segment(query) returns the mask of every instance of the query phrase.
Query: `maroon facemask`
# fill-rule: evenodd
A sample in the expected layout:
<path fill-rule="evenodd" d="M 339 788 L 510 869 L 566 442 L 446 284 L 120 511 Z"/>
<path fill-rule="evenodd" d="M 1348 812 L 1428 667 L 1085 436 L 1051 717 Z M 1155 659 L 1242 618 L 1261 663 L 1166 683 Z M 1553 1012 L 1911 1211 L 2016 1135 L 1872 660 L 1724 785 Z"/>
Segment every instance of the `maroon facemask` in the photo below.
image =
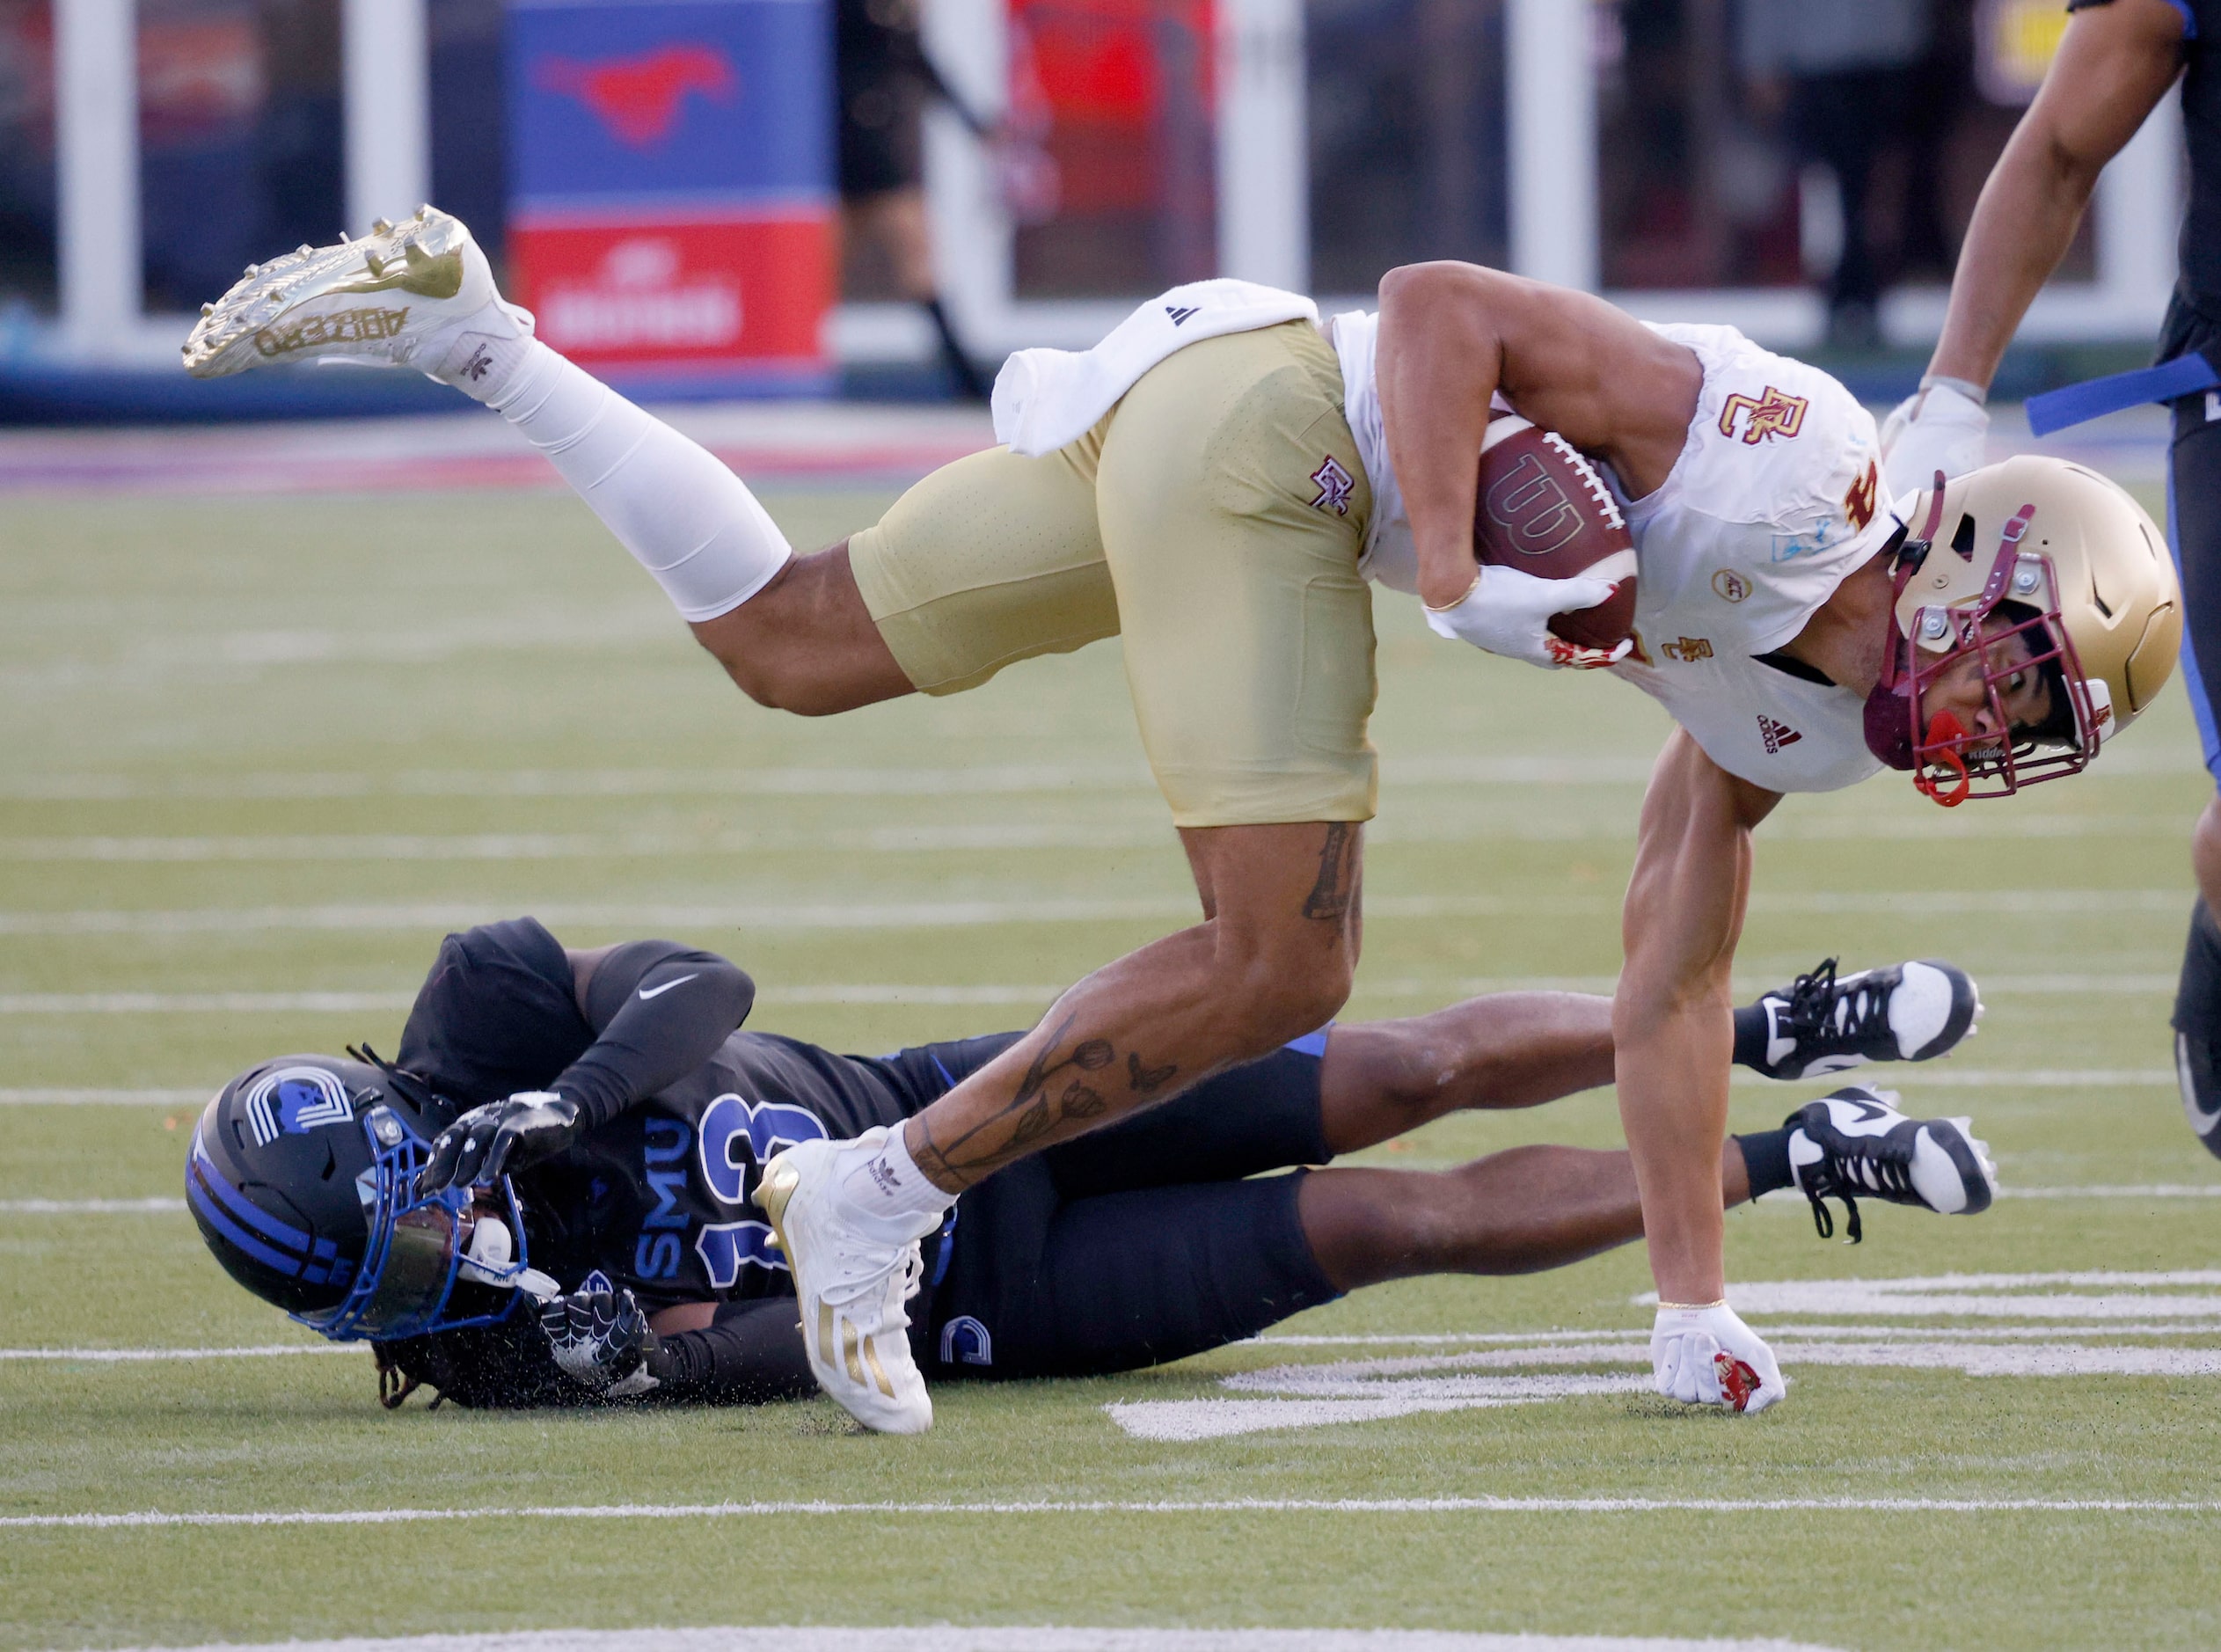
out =
<path fill-rule="evenodd" d="M 1946 808 L 1969 798 L 2007 796 L 2026 786 L 2080 771 L 2098 752 L 2100 723 L 2060 615 L 2056 574 L 2049 557 L 2020 548 L 2035 509 L 2029 504 L 2006 523 L 1981 594 L 1970 605 L 1917 610 L 1918 640 L 1896 635 L 1864 713 L 1868 749 L 1887 765 L 1913 773 L 1916 788 Z M 2071 713 L 2071 744 L 2046 744 L 2012 726 L 2004 708 L 2003 688 L 2014 675 L 2032 669 L 2043 672 L 2056 693 L 2065 693 Z M 1971 733 L 1948 711 L 1921 721 L 1925 693 L 1942 676 L 1969 658 L 1977 661 L 1992 725 L 2006 735 Z M 1921 534 L 1900 548 L 1893 595 L 1898 598 L 1927 556 L 1962 554 L 1933 545 L 1942 510 L 1943 478 L 1938 475 Z M 2025 640 L 2026 657 L 2007 660 L 1998 645 L 2017 635 Z"/>

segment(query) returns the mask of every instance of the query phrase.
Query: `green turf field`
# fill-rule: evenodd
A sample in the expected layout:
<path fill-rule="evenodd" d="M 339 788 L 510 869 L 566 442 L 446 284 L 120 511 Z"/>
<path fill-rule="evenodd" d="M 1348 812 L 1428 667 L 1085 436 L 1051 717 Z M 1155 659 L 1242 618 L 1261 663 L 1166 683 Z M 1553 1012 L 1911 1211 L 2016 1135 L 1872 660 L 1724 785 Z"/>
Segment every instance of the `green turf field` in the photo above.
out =
<path fill-rule="evenodd" d="M 1984 980 L 1989 1017 L 1962 1054 L 1901 1078 L 1912 1111 L 1974 1114 L 2015 1196 L 1974 1220 L 1871 1207 L 1862 1249 L 1818 1241 L 1801 1200 L 1732 1217 L 1729 1267 L 1795 1384 L 1786 1404 L 1750 1421 L 1682 1413 L 1611 1379 L 1639 1377 L 1647 1275 L 1639 1250 L 1526 1281 L 1426 1281 L 1370 1291 L 1282 1327 L 1287 1338 L 1111 1380 L 943 1389 L 930 1436 L 868 1438 L 825 1402 L 745 1411 L 509 1417 L 377 1409 L 368 1353 L 113 1361 L 85 1352 L 303 1345 L 312 1339 L 221 1276 L 179 1207 L 88 1209 L 85 1202 L 174 1201 L 196 1100 L 253 1058 L 366 1039 L 386 1049 L 440 934 L 482 917 L 534 911 L 575 943 L 661 932 L 732 954 L 763 983 L 755 1025 L 865 1050 L 1020 1025 L 1078 974 L 1188 919 L 1193 893 L 1135 740 L 1114 645 L 1018 668 L 975 694 L 806 723 L 747 705 L 688 640 L 655 589 L 566 496 L 7 503 L 0 528 L 0 1644 L 79 1647 L 522 1628 L 771 1623 L 1396 1626 L 1626 1635 L 1774 1636 L 1842 1648 L 2216 1645 L 2220 1493 L 2221 1171 L 2191 1139 L 2172 1092 L 2166 1017 L 2190 894 L 2183 842 L 2206 786 L 2179 693 L 2082 779 L 1946 815 L 1890 778 L 1830 800 L 1792 800 L 1764 830 L 1742 976 L 1755 990 L 1837 951 L 1851 964 L 1947 954 Z M 1381 599 L 1383 809 L 1370 837 L 1367 950 L 1351 1017 L 1400 1015 L 1528 977 L 1607 984 L 1640 782 L 1663 719 L 1623 685 L 1501 663 L 1427 638 L 1402 598 Z M 1517 1116 L 1444 1122 L 1376 1156 L 1421 1166 L 1529 1140 L 1617 1141 L 1608 1095 Z M 26 1524 L 25 1516 L 418 1512 L 388 1524 Z M 855 493 L 771 500 L 798 544 L 867 521 L 881 501 Z M 1764 1127 L 1824 1085 L 1736 1085 L 1737 1126 Z"/>

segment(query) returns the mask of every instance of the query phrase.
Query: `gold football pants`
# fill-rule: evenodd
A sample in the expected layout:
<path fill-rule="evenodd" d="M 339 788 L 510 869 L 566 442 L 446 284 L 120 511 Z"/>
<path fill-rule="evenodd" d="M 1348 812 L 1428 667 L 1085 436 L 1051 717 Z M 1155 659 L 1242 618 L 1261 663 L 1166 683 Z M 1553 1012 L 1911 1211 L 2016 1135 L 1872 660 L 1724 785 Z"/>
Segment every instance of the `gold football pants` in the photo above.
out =
<path fill-rule="evenodd" d="M 1299 321 L 1192 344 L 1150 370 L 1086 435 L 1053 454 L 1025 459 L 1001 447 L 961 459 L 924 479 L 849 545 L 853 572 L 867 608 L 899 665 L 919 691 L 944 695 L 977 685 L 1012 662 L 1120 634 L 1143 746 L 1180 827 L 1366 820 L 1375 813 L 1377 763 L 1365 731 L 1376 693 L 1370 589 L 1357 572 L 1372 497 L 1342 410 L 1341 371 L 1333 348 L 1310 323 Z"/>

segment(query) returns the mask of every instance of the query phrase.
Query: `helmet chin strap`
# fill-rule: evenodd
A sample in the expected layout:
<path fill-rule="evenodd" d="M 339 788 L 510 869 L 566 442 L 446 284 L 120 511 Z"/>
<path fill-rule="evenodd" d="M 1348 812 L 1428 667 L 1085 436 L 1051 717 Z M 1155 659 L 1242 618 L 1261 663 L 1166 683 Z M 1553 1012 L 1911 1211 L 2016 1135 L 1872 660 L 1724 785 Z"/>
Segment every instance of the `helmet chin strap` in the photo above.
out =
<path fill-rule="evenodd" d="M 1913 778 L 1917 789 L 1944 808 L 1955 808 L 1969 796 L 1972 782 L 1967 767 L 1955 745 L 1967 737 L 1967 731 L 1952 713 L 1940 710 L 1930 721 L 1920 749 L 1916 755 L 1919 764 Z M 1929 770 L 1937 764 L 1956 772 L 1956 782 L 1947 789 Z"/>

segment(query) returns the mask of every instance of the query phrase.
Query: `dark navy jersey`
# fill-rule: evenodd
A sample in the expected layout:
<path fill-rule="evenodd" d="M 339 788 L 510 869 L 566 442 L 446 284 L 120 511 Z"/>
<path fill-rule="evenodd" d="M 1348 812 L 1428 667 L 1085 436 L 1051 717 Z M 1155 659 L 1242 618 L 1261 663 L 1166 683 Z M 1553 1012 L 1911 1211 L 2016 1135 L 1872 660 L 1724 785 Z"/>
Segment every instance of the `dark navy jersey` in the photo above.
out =
<path fill-rule="evenodd" d="M 2193 293 L 2210 300 L 2221 299 L 2221 0 L 2168 0 L 2183 17 L 2186 71 L 2182 85 L 2183 117 L 2190 164 L 2190 198 L 2181 240 L 2180 259 L 2183 282 Z M 2067 0 L 2070 12 L 2110 4 L 2113 0 Z"/>
<path fill-rule="evenodd" d="M 760 1212 L 749 1202 L 763 1162 L 788 1144 L 815 1137 L 851 1138 L 877 1125 L 898 1123 L 946 1089 L 952 1079 L 931 1050 L 914 1050 L 883 1058 L 844 1056 L 778 1035 L 736 1031 L 701 1066 L 588 1132 L 562 1155 L 514 1178 L 526 1215 L 530 1263 L 572 1290 L 597 1271 L 614 1287 L 630 1287 L 649 1311 L 674 1303 L 791 1294 L 791 1282 Z M 529 917 L 450 934 L 407 1020 L 397 1063 L 465 1108 L 549 1085 L 594 1042 L 597 1030 L 579 1009 L 569 959 L 552 934 Z"/>

